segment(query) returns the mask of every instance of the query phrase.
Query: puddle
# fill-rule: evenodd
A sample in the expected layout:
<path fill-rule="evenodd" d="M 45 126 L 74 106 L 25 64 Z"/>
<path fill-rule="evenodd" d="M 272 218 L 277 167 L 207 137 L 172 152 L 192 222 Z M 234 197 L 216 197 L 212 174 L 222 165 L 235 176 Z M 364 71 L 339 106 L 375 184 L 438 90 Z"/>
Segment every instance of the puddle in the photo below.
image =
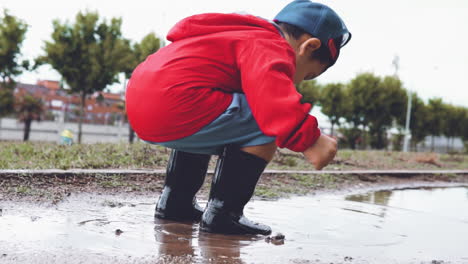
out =
<path fill-rule="evenodd" d="M 275 243 L 260 236 L 227 236 L 199 233 L 197 224 L 185 224 L 163 221 L 155 221 L 152 216 L 155 198 L 93 195 L 73 195 L 65 202 L 50 207 L 28 203 L 0 202 L 0 263 L 99 263 L 104 262 L 127 263 L 334 263 L 468 263 L 468 187 L 452 187 L 448 188 L 412 189 L 374 192 L 356 195 L 324 195 L 309 197 L 298 197 L 273 201 L 252 201 L 245 210 L 246 216 L 272 226 L 274 233 L 280 232 L 285 235 L 284 243 Z"/>

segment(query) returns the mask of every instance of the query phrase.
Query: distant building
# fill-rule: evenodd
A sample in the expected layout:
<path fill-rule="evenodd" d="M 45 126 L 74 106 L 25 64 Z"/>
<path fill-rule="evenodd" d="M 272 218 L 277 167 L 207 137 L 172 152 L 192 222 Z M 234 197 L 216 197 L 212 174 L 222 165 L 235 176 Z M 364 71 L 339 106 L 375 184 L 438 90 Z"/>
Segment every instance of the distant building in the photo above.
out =
<path fill-rule="evenodd" d="M 26 93 L 28 93 L 43 100 L 47 109 L 45 117 L 46 120 L 72 122 L 78 122 L 80 106 L 81 102 L 78 94 L 70 94 L 69 90 L 63 89 L 58 81 L 44 80 L 40 80 L 35 85 L 31 84 L 17 83 L 14 93 L 16 98 Z M 124 109 L 122 109 L 124 102 L 123 94 L 108 93 L 102 92 L 97 92 L 88 96 L 86 100 L 84 123 L 95 124 L 111 125 L 122 120 L 125 114 Z"/>

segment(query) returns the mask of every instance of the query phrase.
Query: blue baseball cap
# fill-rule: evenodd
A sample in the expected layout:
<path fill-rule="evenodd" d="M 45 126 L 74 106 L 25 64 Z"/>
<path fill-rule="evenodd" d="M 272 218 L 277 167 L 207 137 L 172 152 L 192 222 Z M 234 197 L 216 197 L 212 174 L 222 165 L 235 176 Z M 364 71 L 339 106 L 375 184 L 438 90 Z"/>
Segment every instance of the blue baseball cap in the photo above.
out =
<path fill-rule="evenodd" d="M 319 39 L 322 43 L 322 45 L 326 45 L 333 60 L 336 60 L 338 56 L 340 48 L 347 44 L 351 38 L 351 34 L 342 20 L 334 10 L 324 4 L 308 1 L 310 0 L 294 0 L 286 6 L 278 13 L 274 19 L 275 22 L 282 22 L 293 25 L 300 28 L 306 32 Z"/>

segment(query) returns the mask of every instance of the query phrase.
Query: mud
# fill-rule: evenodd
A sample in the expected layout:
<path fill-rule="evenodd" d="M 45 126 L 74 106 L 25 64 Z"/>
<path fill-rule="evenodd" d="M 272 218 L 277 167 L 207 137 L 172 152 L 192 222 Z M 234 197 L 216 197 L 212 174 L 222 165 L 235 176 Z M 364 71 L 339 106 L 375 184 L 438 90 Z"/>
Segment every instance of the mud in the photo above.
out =
<path fill-rule="evenodd" d="M 150 195 L 157 195 L 162 189 L 164 182 L 164 174 L 60 174 L 47 173 L 43 174 L 0 174 L 0 201 L 27 201 L 39 203 L 51 203 L 56 204 L 66 200 L 68 196 L 83 193 L 93 193 L 110 194 L 121 193 L 141 196 Z M 274 199 L 287 197 L 293 195 L 304 195 L 325 192 L 347 191 L 355 189 L 361 192 L 363 188 L 372 188 L 393 185 L 412 185 L 417 184 L 430 185 L 439 183 L 448 184 L 454 184 L 468 183 L 468 172 L 463 174 L 448 174 L 434 173 L 411 175 L 404 174 L 400 175 L 388 175 L 380 173 L 373 174 L 338 174 L 334 175 L 325 173 L 321 174 L 279 173 L 264 173 L 260 179 L 255 192 L 255 197 L 262 199 Z M 198 195 L 206 199 L 208 195 L 211 179 L 208 175 Z"/>
<path fill-rule="evenodd" d="M 156 197 L 144 195 L 82 193 L 78 194 L 73 193 L 60 202 L 38 204 L 25 201 L 0 201 L 0 263 L 336 263 L 468 263 L 468 187 L 449 183 L 414 184 L 408 185 L 379 186 L 385 190 L 372 188 L 321 194 L 270 201 L 255 200 L 248 204 L 244 213 L 250 218 L 269 225 L 274 229 L 271 237 L 257 236 L 228 236 L 209 234 L 198 231 L 198 224 L 172 222 L 153 219 L 154 204 Z"/>

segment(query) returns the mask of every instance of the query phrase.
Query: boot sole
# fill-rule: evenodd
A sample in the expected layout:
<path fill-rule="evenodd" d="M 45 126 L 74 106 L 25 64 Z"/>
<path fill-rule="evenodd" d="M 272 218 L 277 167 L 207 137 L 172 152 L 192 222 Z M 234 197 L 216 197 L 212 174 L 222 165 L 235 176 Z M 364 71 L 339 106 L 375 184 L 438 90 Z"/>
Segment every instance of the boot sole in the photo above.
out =
<path fill-rule="evenodd" d="M 270 235 L 272 232 L 272 230 L 258 231 L 246 228 L 236 223 L 231 223 L 231 227 L 226 229 L 220 228 L 213 228 L 202 223 L 201 222 L 199 230 L 204 232 L 217 234 L 234 235 Z"/>
<path fill-rule="evenodd" d="M 201 215 L 199 216 L 195 215 L 187 216 L 182 216 L 166 215 L 165 213 L 156 211 L 153 217 L 164 220 L 168 220 L 182 222 L 200 222 L 201 220 Z"/>

